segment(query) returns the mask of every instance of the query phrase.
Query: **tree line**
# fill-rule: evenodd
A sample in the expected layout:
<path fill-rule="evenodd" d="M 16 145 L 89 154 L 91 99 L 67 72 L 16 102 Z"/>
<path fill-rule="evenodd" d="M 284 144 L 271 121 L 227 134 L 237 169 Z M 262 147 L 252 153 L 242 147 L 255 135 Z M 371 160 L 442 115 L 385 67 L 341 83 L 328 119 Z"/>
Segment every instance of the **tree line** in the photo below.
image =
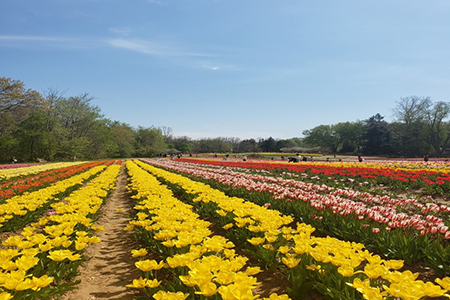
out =
<path fill-rule="evenodd" d="M 330 125 L 321 125 L 303 132 L 305 142 L 326 148 L 331 152 L 336 153 L 340 152 L 369 155 L 383 155 L 407 157 L 414 157 L 431 156 L 442 157 L 450 155 L 450 123 L 448 119 L 450 115 L 450 103 L 441 101 L 433 102 L 429 97 L 410 96 L 399 99 L 393 109 L 395 120 L 389 123 L 378 113 L 366 120 L 353 122 L 347 122 Z"/>
<path fill-rule="evenodd" d="M 26 88 L 22 81 L 0 76 L 0 162 L 8 162 L 14 157 L 21 162 L 30 162 L 38 160 L 57 161 L 75 159 L 89 159 L 143 157 L 151 157 L 171 154 L 214 153 L 283 152 L 325 152 L 370 155 L 421 156 L 427 155 L 442 156 L 446 155 L 450 142 L 450 124 L 447 120 L 450 113 L 450 104 L 445 102 L 432 102 L 430 98 L 413 96 L 400 99 L 394 109 L 396 120 L 390 123 L 384 120 L 383 116 L 376 114 L 368 119 L 354 122 L 345 122 L 332 125 L 321 125 L 302 132 L 303 137 L 295 137 L 288 139 L 262 138 L 241 140 L 235 137 L 225 137 L 194 139 L 186 136 L 174 137 L 170 127 L 133 127 L 125 123 L 108 119 L 102 113 L 100 108 L 92 104 L 93 97 L 86 93 L 75 96 L 65 96 L 65 92 L 49 89 L 42 93 Z"/>

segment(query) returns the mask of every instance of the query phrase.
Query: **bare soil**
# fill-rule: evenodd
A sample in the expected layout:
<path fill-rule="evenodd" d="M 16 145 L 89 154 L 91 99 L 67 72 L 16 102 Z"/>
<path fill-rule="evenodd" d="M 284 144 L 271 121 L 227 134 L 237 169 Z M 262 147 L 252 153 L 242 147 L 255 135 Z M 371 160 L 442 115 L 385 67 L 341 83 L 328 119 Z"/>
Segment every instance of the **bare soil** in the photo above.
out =
<path fill-rule="evenodd" d="M 128 223 L 132 208 L 131 201 L 125 188 L 127 181 L 126 175 L 122 167 L 121 173 L 117 182 L 117 187 L 112 193 L 102 208 L 102 212 L 97 225 L 103 225 L 105 229 L 98 234 L 101 242 L 89 246 L 86 250 L 85 255 L 91 259 L 80 266 L 80 276 L 76 279 L 81 281 L 77 290 L 71 291 L 65 294 L 62 298 L 64 300 L 81 300 L 110 299 L 131 300 L 136 292 L 125 285 L 132 283 L 133 279 L 139 278 L 140 274 L 138 269 L 134 265 L 135 260 L 131 255 L 131 250 L 136 249 L 137 245 L 132 233 L 124 230 Z M 121 213 L 116 209 L 122 209 Z"/>

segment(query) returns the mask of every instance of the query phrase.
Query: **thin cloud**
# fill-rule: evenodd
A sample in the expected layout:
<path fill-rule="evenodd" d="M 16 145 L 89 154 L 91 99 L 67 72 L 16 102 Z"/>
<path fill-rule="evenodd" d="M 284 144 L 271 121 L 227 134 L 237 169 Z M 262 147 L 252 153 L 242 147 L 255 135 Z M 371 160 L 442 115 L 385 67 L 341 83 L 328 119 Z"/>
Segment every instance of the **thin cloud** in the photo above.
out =
<path fill-rule="evenodd" d="M 242 69 L 238 67 L 234 66 L 236 65 L 226 64 L 221 62 L 215 61 L 217 62 L 205 61 L 201 61 L 196 63 L 196 65 L 201 68 L 213 71 L 242 71 Z"/>
<path fill-rule="evenodd" d="M 62 42 L 67 41 L 67 39 L 57 38 L 52 37 L 34 36 L 15 36 L 7 35 L 3 35 L 1 36 L 0 37 L 0 41 L 15 41 L 34 42 Z"/>
<path fill-rule="evenodd" d="M 185 47 L 175 44 L 148 41 L 140 39 L 118 38 L 106 39 L 84 38 L 73 38 L 41 36 L 13 35 L 0 35 L 0 47 L 7 47 L 45 49 L 50 49 L 54 48 L 63 49 L 79 49 L 116 48 L 123 49 L 147 55 L 170 58 L 181 58 L 177 63 L 193 68 L 205 69 L 213 71 L 239 71 L 240 69 L 232 65 L 220 62 L 218 58 L 222 56 L 212 53 L 194 51 L 189 49 L 189 47 Z M 120 34 L 127 34 L 130 30 L 126 28 L 110 28 L 109 31 Z M 187 58 L 195 58 L 193 59 L 185 59 Z"/>
<path fill-rule="evenodd" d="M 164 44 L 151 42 L 142 40 L 120 39 L 112 39 L 107 42 L 112 46 L 117 48 L 121 48 L 137 52 L 151 55 L 166 56 L 188 56 L 201 57 L 216 56 L 209 54 L 190 51 L 186 51 L 178 47 L 169 46 Z"/>
<path fill-rule="evenodd" d="M 31 36 L 9 35 L 0 35 L 0 47 L 5 47 L 24 48 L 28 49 L 32 48 L 37 49 L 53 48 L 64 49 L 77 49 L 97 47 L 99 42 L 96 40 L 81 39 L 69 38 L 55 37 L 41 36 Z"/>
<path fill-rule="evenodd" d="M 153 4 L 162 5 L 164 4 L 163 1 L 157 0 L 147 0 L 147 2 Z"/>
<path fill-rule="evenodd" d="M 117 34 L 123 36 L 129 36 L 132 30 L 128 27 L 111 27 L 113 28 L 109 28 L 109 31 L 115 34 Z"/>

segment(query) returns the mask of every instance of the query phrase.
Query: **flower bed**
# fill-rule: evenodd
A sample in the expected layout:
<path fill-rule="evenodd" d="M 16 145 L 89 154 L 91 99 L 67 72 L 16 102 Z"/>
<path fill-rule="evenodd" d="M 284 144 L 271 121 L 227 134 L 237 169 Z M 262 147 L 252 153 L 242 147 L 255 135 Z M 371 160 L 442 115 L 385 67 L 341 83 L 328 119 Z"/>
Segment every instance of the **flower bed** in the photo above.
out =
<path fill-rule="evenodd" d="M 139 200 L 135 208 L 138 212 L 135 220 L 131 221 L 128 230 L 135 230 L 141 242 L 145 244 L 147 248 L 161 255 L 163 259 L 158 262 L 154 260 L 141 260 L 135 264 L 142 272 L 142 277 L 133 281 L 128 287 L 140 289 L 144 295 L 158 299 L 184 299 L 190 295 L 201 295 L 209 299 L 253 299 L 257 297 L 252 291 L 257 285 L 256 279 L 251 275 L 261 272 L 259 268 L 246 266 L 247 258 L 236 254 L 233 249 L 234 245 L 222 236 L 212 235 L 208 228 L 210 223 L 202 220 L 192 211 L 192 207 L 181 202 L 173 196 L 172 192 L 157 181 L 155 177 L 140 168 L 134 163 L 130 161 L 126 163 L 130 178 L 129 189 L 136 194 L 132 197 Z M 162 286 L 156 271 L 162 268 L 168 268 L 173 273 L 173 280 Z M 142 248 L 134 250 L 133 255 L 139 257 L 147 255 L 147 249 Z M 273 294 L 268 298 L 261 299 L 290 299 L 285 295 L 280 295 Z"/>
<path fill-rule="evenodd" d="M 104 200 L 113 188 L 121 166 L 116 164 L 106 168 L 101 166 L 95 167 L 95 174 L 100 173 L 83 187 L 73 192 L 62 201 L 51 204 L 52 211 L 37 220 L 29 226 L 25 227 L 19 235 L 13 235 L 2 242 L 2 249 L 0 249 L 0 261 L 2 269 L 0 280 L 1 299 L 49 299 L 72 289 L 78 282 L 72 280 L 77 274 L 77 267 L 87 258 L 83 256 L 84 249 L 88 244 L 99 242 L 99 238 L 92 233 L 101 229 L 93 223 L 93 219 L 96 215 Z M 82 178 L 77 179 L 82 182 Z"/>
<path fill-rule="evenodd" d="M 338 299 L 347 299 L 343 293 L 346 280 L 338 276 L 352 279 L 352 282 L 346 282 L 364 293 L 374 293 L 378 291 L 379 295 L 386 295 L 406 297 L 411 291 L 411 286 L 418 286 L 424 284 L 420 293 L 414 290 L 418 298 L 429 296 L 443 295 L 446 291 L 430 282 L 426 283 L 416 279 L 418 275 L 408 271 L 399 272 L 391 269 L 402 267 L 402 263 L 395 261 L 384 261 L 378 256 L 371 254 L 364 250 L 362 245 L 341 242 L 335 239 L 310 237 L 311 230 L 307 229 L 306 232 L 300 233 L 300 242 L 296 243 L 294 247 L 300 247 L 297 252 L 291 248 L 278 248 L 279 253 L 286 253 L 285 262 L 294 269 L 299 262 L 303 261 L 309 263 L 293 273 L 291 278 L 304 278 L 306 270 L 315 271 L 315 276 L 310 274 L 307 278 L 319 281 L 313 285 L 318 289 L 333 290 L 328 295 Z M 248 231 L 261 232 L 263 230 L 253 230 L 262 222 L 257 220 L 261 218 L 262 213 L 258 210 L 258 214 L 253 214 L 248 208 L 235 215 L 234 210 L 239 208 L 238 204 L 229 200 L 221 200 L 229 198 L 215 191 L 211 191 L 209 187 L 203 184 L 190 181 L 183 177 L 158 170 L 152 172 L 177 185 L 182 185 L 186 193 L 196 195 L 194 201 L 200 201 L 220 203 L 218 208 L 226 212 L 217 214 L 226 216 L 232 214 L 228 219 L 233 219 L 237 222 L 228 228 L 239 228 L 248 227 Z M 268 243 L 263 245 L 261 250 L 266 249 L 272 250 L 274 241 L 279 241 L 281 235 L 290 231 L 285 229 L 279 229 L 277 238 L 271 237 Z M 343 256 L 351 261 L 346 263 L 340 257 L 340 262 L 333 264 L 334 258 L 339 257 L 341 252 L 348 253 Z M 436 279 L 447 291 L 450 278 Z M 305 282 L 297 284 L 293 282 L 294 288 L 298 286 L 298 292 L 306 289 Z M 299 228 L 310 228 L 306 225 L 299 225 L 296 231 L 303 231 Z M 251 240 L 256 244 L 265 242 L 266 235 L 261 241 Z M 228 210 L 221 207 L 222 203 L 227 203 Z M 330 288 L 331 283 L 339 283 L 336 287 Z M 317 246 L 324 244 L 325 250 Z M 399 290 L 400 285 L 408 288 Z M 366 278 L 361 278 L 359 274 L 364 274 Z M 252 238 L 252 234 L 247 234 L 248 238 Z M 307 258 L 301 256 L 307 252 Z M 297 237 L 291 237 L 295 242 Z M 334 272 L 331 265 L 335 266 Z M 264 220 L 272 220 L 273 217 Z M 310 248 L 315 250 L 308 252 Z M 312 260 L 315 263 L 309 264 Z M 259 255 L 263 257 L 268 255 Z M 292 251 L 296 252 L 295 256 Z M 303 238 L 307 238 L 306 242 Z"/>

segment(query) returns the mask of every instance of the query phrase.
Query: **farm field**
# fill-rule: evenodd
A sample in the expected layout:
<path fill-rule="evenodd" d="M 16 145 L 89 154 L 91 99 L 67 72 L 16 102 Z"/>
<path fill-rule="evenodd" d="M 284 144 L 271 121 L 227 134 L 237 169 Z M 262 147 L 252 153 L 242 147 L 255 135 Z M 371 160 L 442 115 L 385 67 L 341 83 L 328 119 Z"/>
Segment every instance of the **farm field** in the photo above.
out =
<path fill-rule="evenodd" d="M 344 162 L 309 162 L 293 163 L 265 160 L 235 160 L 182 158 L 84 162 L 61 165 L 48 164 L 48 169 L 33 165 L 0 170 L 0 233 L 1 237 L 0 260 L 2 271 L 0 278 L 0 299 L 331 299 L 450 299 L 450 200 L 450 166 L 445 162 L 384 161 Z"/>

